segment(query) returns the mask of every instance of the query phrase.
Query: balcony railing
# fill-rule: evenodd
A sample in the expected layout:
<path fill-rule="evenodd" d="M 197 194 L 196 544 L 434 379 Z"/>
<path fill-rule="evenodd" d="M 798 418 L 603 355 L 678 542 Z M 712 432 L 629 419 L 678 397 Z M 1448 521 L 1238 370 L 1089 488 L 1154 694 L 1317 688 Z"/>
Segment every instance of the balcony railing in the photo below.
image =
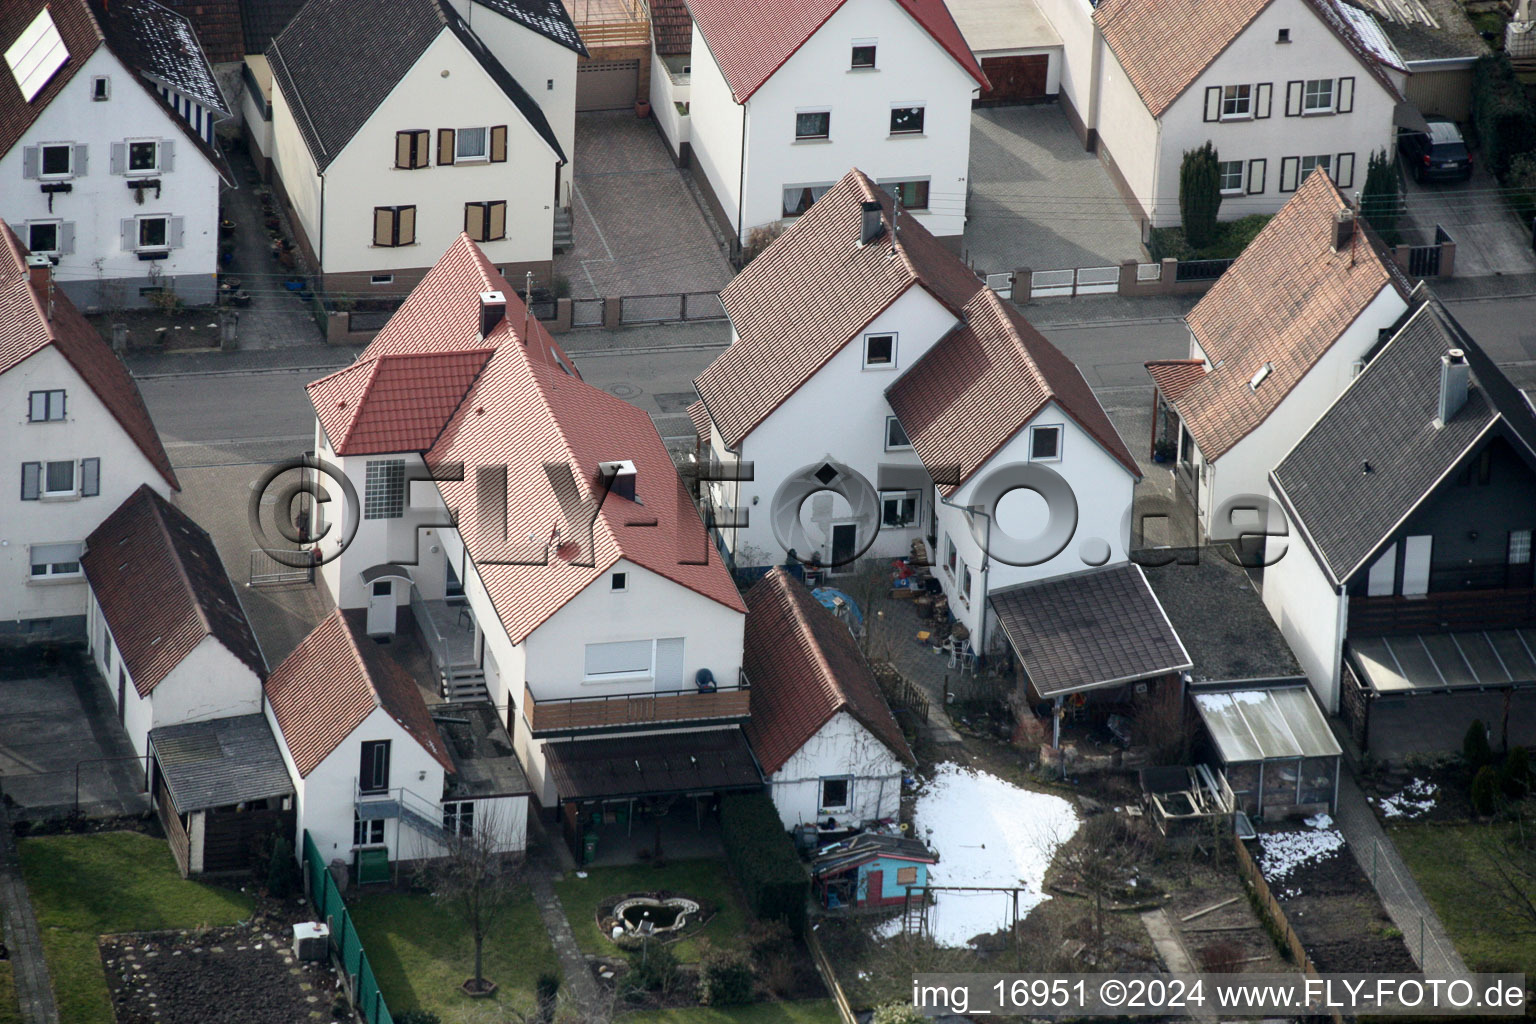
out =
<path fill-rule="evenodd" d="M 533 735 L 545 735 L 671 723 L 742 719 L 750 717 L 750 687 L 744 672 L 737 685 L 703 692 L 696 688 L 603 696 L 538 699 L 526 683 L 523 715 Z"/>
<path fill-rule="evenodd" d="M 649 42 L 649 11 L 641 0 L 565 0 L 565 5 L 584 43 L 590 49 L 643 45 Z"/>
<path fill-rule="evenodd" d="M 1431 593 L 1421 597 L 1381 596 L 1350 598 L 1348 629 L 1353 636 L 1522 628 L 1536 626 L 1536 590 L 1528 588 L 1508 588 Z"/>

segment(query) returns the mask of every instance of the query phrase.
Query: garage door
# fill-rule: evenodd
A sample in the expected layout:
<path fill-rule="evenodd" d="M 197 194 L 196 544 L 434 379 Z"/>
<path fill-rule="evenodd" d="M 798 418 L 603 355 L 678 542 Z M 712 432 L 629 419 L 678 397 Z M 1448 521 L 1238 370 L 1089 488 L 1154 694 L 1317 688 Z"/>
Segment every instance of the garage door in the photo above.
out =
<path fill-rule="evenodd" d="M 981 93 L 977 104 L 1002 104 L 1045 100 L 1049 59 L 1049 55 L 1035 55 L 986 58 L 981 61 L 982 69 L 993 87 Z"/>
<path fill-rule="evenodd" d="M 576 110 L 581 111 L 602 110 L 631 108 L 636 103 L 639 60 L 610 62 L 582 61 L 578 67 Z"/>

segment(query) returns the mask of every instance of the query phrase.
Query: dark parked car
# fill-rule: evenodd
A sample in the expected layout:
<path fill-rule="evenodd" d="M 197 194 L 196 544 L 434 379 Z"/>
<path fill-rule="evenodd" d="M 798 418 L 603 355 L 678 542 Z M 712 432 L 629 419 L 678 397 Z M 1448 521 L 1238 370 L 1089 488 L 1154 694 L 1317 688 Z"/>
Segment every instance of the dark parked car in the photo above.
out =
<path fill-rule="evenodd" d="M 1399 149 L 1416 180 L 1422 182 L 1428 180 L 1469 180 L 1472 174 L 1473 161 L 1462 136 L 1455 123 L 1445 119 L 1432 118 L 1427 120 L 1429 132 L 1405 131 L 1398 138 Z"/>

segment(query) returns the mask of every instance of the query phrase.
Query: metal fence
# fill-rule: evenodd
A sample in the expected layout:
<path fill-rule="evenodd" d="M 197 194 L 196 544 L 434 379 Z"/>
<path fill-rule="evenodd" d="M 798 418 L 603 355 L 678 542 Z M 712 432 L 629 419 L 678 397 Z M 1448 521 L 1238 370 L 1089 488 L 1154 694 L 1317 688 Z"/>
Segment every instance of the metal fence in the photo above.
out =
<path fill-rule="evenodd" d="M 303 551 L 284 552 L 285 556 L 297 556 L 279 560 L 268 549 L 252 549 L 250 556 L 250 566 L 247 585 L 254 587 L 293 584 L 306 584 L 315 582 L 313 564 L 296 566 L 289 563 L 310 557 Z"/>
<path fill-rule="evenodd" d="M 319 917 L 328 924 L 332 947 L 338 955 L 353 997 L 353 1003 L 368 1024 L 394 1024 L 392 1018 L 353 922 L 337 887 L 306 828 L 303 838 L 303 862 L 307 891 Z"/>
<path fill-rule="evenodd" d="M 985 279 L 987 287 L 1000 294 L 1007 293 L 1012 289 L 1014 274 L 1005 272 L 986 274 Z"/>
<path fill-rule="evenodd" d="M 572 327 L 599 327 L 603 325 L 604 319 L 604 300 L 600 298 L 580 298 L 572 300 Z"/>
<path fill-rule="evenodd" d="M 620 320 L 621 324 L 680 322 L 720 319 L 726 315 L 716 292 L 695 292 L 621 297 Z"/>
<path fill-rule="evenodd" d="M 1176 267 L 1175 280 L 1179 282 L 1214 280 L 1222 275 L 1235 261 L 1231 259 L 1215 259 L 1209 260 L 1179 261 Z"/>
<path fill-rule="evenodd" d="M 1112 293 L 1118 291 L 1120 270 L 1119 266 L 1106 266 L 1032 272 L 1031 278 L 1031 297 L 1063 296 Z"/>

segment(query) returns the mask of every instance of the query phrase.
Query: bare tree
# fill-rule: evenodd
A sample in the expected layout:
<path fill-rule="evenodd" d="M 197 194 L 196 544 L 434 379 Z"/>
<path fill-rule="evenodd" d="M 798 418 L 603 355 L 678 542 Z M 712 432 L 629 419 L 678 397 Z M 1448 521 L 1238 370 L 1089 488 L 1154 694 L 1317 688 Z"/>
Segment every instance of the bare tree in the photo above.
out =
<path fill-rule="evenodd" d="M 490 987 L 483 972 L 483 948 L 485 938 L 521 891 L 525 872 L 520 831 L 514 828 L 506 813 L 496 804 L 476 803 L 476 816 L 469 826 L 460 821 L 444 838 L 445 855 L 429 860 L 423 869 L 424 879 L 438 902 L 456 912 L 470 932 L 474 943 L 474 976 L 465 986 L 481 993 Z"/>
<path fill-rule="evenodd" d="M 1502 832 L 1503 826 L 1496 822 L 1488 824 L 1477 841 L 1478 855 L 1468 866 L 1468 874 L 1488 896 L 1489 916 L 1497 920 L 1502 931 L 1511 935 L 1536 935 L 1536 833 L 1522 810 L 1516 812 L 1513 824 L 1506 835 Z"/>

